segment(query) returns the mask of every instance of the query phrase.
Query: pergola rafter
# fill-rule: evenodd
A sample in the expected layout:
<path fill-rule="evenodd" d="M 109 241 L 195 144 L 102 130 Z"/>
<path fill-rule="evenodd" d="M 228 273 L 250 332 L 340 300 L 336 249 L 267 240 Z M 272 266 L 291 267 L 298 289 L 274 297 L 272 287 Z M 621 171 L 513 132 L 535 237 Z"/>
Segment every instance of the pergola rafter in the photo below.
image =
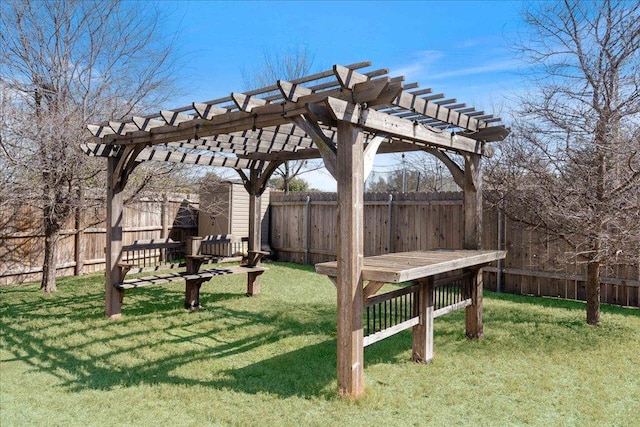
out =
<path fill-rule="evenodd" d="M 356 397 L 364 392 L 362 322 L 363 281 L 362 277 L 363 223 L 363 199 L 364 182 L 372 167 L 375 154 L 421 150 L 433 154 L 445 164 L 464 191 L 464 249 L 480 249 L 482 193 L 481 158 L 493 152 L 486 143 L 503 140 L 509 131 L 497 123 L 501 120 L 428 88 L 419 90 L 416 83 L 405 84 L 402 76 L 390 76 L 386 68 L 360 72 L 371 64 L 363 62 L 347 66 L 335 65 L 332 69 L 289 81 L 281 80 L 266 87 L 160 112 L 152 115 L 88 125 L 96 140 L 84 146 L 86 154 L 108 158 L 107 259 L 105 306 L 107 316 L 119 318 L 121 302 L 112 285 L 119 279 L 117 267 L 122 251 L 122 191 L 129 175 L 141 161 L 157 161 L 228 167 L 238 172 L 249 195 L 250 210 L 249 251 L 257 251 L 261 247 L 259 227 L 260 197 L 271 175 L 281 163 L 291 160 L 321 158 L 338 185 L 338 252 L 335 282 L 338 290 L 338 381 L 341 394 Z M 468 337 L 482 337 L 482 281 L 476 270 L 475 283 L 471 291 L 472 304 L 467 307 L 466 330 Z M 256 278 L 248 284 L 248 294 L 258 293 L 259 285 Z M 464 160 L 464 168 L 451 159 L 451 153 L 460 154 Z M 381 286 L 369 286 L 365 295 L 373 293 Z"/>

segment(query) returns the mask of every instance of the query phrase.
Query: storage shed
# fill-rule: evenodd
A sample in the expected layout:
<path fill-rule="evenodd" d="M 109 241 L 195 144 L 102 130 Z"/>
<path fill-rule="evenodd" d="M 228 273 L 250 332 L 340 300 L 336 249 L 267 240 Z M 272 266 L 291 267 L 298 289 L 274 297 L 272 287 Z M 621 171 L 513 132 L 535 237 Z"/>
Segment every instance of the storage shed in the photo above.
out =
<path fill-rule="evenodd" d="M 247 238 L 249 234 L 249 196 L 241 181 L 226 180 L 208 188 L 206 192 L 200 193 L 200 208 L 198 224 L 198 236 L 223 235 L 231 235 L 237 238 Z M 268 250 L 269 218 L 268 214 L 269 202 L 269 188 L 266 188 L 261 197 L 260 219 L 261 227 L 261 238 L 263 249 Z"/>

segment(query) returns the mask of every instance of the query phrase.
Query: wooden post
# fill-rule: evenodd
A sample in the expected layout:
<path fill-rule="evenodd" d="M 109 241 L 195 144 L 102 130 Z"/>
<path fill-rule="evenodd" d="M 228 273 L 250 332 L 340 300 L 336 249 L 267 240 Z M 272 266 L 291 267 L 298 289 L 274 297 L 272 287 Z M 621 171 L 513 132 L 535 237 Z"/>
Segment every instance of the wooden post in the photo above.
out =
<path fill-rule="evenodd" d="M 387 233 L 387 245 L 385 253 L 392 253 L 392 246 L 393 242 L 392 233 L 392 223 L 393 195 L 389 193 L 388 204 L 388 213 L 387 218 L 388 216 Z"/>
<path fill-rule="evenodd" d="M 464 187 L 464 249 L 481 249 L 482 227 L 482 186 L 481 155 L 470 154 L 465 156 Z M 483 334 L 483 290 L 482 269 L 477 269 L 471 284 L 470 294 L 473 303 L 466 308 L 466 336 L 469 338 L 481 338 Z"/>
<path fill-rule="evenodd" d="M 418 306 L 420 323 L 413 327 L 413 343 L 412 358 L 414 362 L 421 363 L 428 363 L 433 360 L 433 336 L 434 314 L 434 281 L 433 277 L 429 277 L 420 281 L 419 300 Z"/>
<path fill-rule="evenodd" d="M 161 233 L 160 235 L 161 239 L 166 239 L 169 237 L 168 226 L 168 204 L 169 206 L 168 194 L 163 192 L 163 198 L 161 208 Z M 166 249 L 161 249 L 160 254 L 160 261 L 167 261 L 168 254 Z"/>
<path fill-rule="evenodd" d="M 107 188 L 106 246 L 105 299 L 105 315 L 111 319 L 117 319 L 121 317 L 121 311 L 123 291 L 113 287 L 121 280 L 121 272 L 118 266 L 121 261 L 123 241 L 122 243 L 123 229 L 122 230 L 123 215 L 123 197 L 121 189 L 115 187 L 115 181 L 114 177 L 119 159 L 111 157 L 108 159 Z"/>
<path fill-rule="evenodd" d="M 187 237 L 186 244 L 186 256 L 200 255 L 201 246 L 203 241 L 203 237 L 197 236 L 191 236 Z"/>
<path fill-rule="evenodd" d="M 83 185 L 81 183 L 78 192 L 78 205 L 75 212 L 75 224 L 74 247 L 74 259 L 75 263 L 74 270 L 74 275 L 77 276 L 81 275 L 83 271 L 84 255 L 84 249 L 83 245 L 84 239 L 84 232 L 82 231 L 83 223 L 83 215 L 85 203 L 85 197 Z"/>
<path fill-rule="evenodd" d="M 189 236 L 186 241 L 186 271 L 189 273 L 197 273 L 203 261 L 203 260 L 195 256 L 200 254 L 203 237 L 195 236 Z"/>
<path fill-rule="evenodd" d="M 364 358 L 363 335 L 363 289 L 362 274 L 363 252 L 363 186 L 364 161 L 363 156 L 363 140 L 360 130 L 349 123 L 339 121 L 337 128 L 337 166 L 338 214 L 337 291 L 337 361 L 339 393 L 354 399 L 364 394 L 364 374 L 363 370 Z"/>
<path fill-rule="evenodd" d="M 188 279 L 187 278 L 185 286 L 185 308 L 188 310 L 194 311 L 201 308 L 199 301 L 199 295 L 202 281 L 197 279 L 192 280 Z"/>
<path fill-rule="evenodd" d="M 304 219 L 305 235 L 304 241 L 305 243 L 305 247 L 304 264 L 307 265 L 309 264 L 310 240 L 310 229 L 311 231 L 310 222 L 310 196 L 306 196 L 305 209 L 305 221 Z"/>
<path fill-rule="evenodd" d="M 248 251 L 252 252 L 261 250 L 261 196 L 262 192 L 259 183 L 259 170 L 255 169 L 250 169 L 249 186 L 249 224 Z M 259 294 L 260 290 L 260 284 L 259 275 L 253 274 L 247 274 L 247 296 L 253 296 Z"/>
<path fill-rule="evenodd" d="M 194 274 L 198 272 L 203 260 L 196 256 L 200 254 L 203 237 L 195 236 L 187 237 L 186 246 L 186 272 Z M 184 304 L 186 309 L 191 310 L 196 310 L 201 308 L 199 301 L 199 296 L 201 285 L 203 281 L 202 279 L 187 279 L 185 283 L 185 300 Z"/>
<path fill-rule="evenodd" d="M 466 336 L 471 339 L 482 338 L 483 336 L 483 275 L 482 268 L 475 268 L 469 280 L 469 288 L 472 304 L 466 308 Z"/>

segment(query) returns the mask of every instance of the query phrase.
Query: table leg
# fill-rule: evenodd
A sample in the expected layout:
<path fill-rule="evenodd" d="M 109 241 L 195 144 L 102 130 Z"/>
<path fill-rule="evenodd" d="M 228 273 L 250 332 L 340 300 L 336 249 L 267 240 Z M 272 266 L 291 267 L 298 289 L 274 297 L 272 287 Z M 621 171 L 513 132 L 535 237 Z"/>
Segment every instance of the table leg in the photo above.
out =
<path fill-rule="evenodd" d="M 466 336 L 471 339 L 483 338 L 483 277 L 482 268 L 476 268 L 471 276 L 470 283 L 469 295 L 472 301 L 471 305 L 466 307 Z"/>
<path fill-rule="evenodd" d="M 412 358 L 414 362 L 421 363 L 428 363 L 434 358 L 433 347 L 434 302 L 434 281 L 432 277 L 419 280 L 420 288 L 418 296 L 419 300 L 418 307 L 419 323 L 413 327 L 413 343 Z"/>

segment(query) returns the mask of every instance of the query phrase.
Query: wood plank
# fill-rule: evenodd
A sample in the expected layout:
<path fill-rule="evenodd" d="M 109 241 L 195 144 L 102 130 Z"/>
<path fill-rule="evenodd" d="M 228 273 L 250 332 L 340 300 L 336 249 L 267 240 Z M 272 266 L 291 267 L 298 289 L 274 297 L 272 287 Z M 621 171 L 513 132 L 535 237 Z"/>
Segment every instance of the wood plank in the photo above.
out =
<path fill-rule="evenodd" d="M 103 144 L 85 143 L 80 146 L 83 152 L 89 156 L 100 157 L 117 157 L 121 149 L 119 146 Z"/>
<path fill-rule="evenodd" d="M 101 138 L 107 135 L 114 134 L 115 134 L 115 132 L 110 126 L 106 125 L 101 125 L 89 124 L 88 123 L 87 128 L 95 137 Z"/>
<path fill-rule="evenodd" d="M 152 118 L 148 118 L 135 116 L 132 119 L 133 123 L 142 131 L 148 131 L 151 129 L 167 125 L 165 121 Z"/>
<path fill-rule="evenodd" d="M 114 284 L 115 287 L 121 289 L 129 289 L 176 282 L 184 280 L 193 280 L 204 279 L 209 280 L 217 276 L 256 273 L 262 273 L 269 270 L 267 268 L 261 267 L 228 266 L 230 267 L 218 267 L 209 269 L 196 273 L 179 272 L 155 275 L 138 278 L 128 279 L 120 283 Z"/>
<path fill-rule="evenodd" d="M 356 84 L 353 89 L 352 102 L 357 103 L 366 102 L 369 107 L 386 105 L 392 102 L 402 90 L 402 83 L 400 82 L 391 83 L 391 79 L 387 77 L 381 79 L 371 80 L 361 83 Z"/>
<path fill-rule="evenodd" d="M 415 285 L 406 286 L 399 289 L 368 297 L 365 303 L 365 307 L 367 307 L 405 295 L 418 291 L 420 286 L 419 284 L 413 284 Z M 369 282 L 376 284 L 384 284 L 384 282 Z"/>
<path fill-rule="evenodd" d="M 116 133 L 120 135 L 125 135 L 130 132 L 134 132 L 138 130 L 138 128 L 134 123 L 128 122 L 109 121 L 109 125 L 114 131 Z"/>
<path fill-rule="evenodd" d="M 193 164 L 202 165 L 227 167 L 239 169 L 250 169 L 255 162 L 251 160 L 236 158 L 238 157 L 217 156 L 213 156 L 201 154 L 194 154 L 168 150 L 145 148 L 140 152 L 136 158 L 137 161 L 157 161 L 175 163 Z"/>
<path fill-rule="evenodd" d="M 250 112 L 256 107 L 267 105 L 268 101 L 264 99 L 253 96 L 247 96 L 246 94 L 234 92 L 231 96 L 234 102 L 240 110 L 246 112 Z"/>
<path fill-rule="evenodd" d="M 343 88 L 348 89 L 352 89 L 356 84 L 365 82 L 369 80 L 369 77 L 366 76 L 346 67 L 336 64 L 333 68 L 334 73 L 338 81 Z"/>
<path fill-rule="evenodd" d="M 363 346 L 365 347 L 401 332 L 405 330 L 413 327 L 419 323 L 419 317 L 415 317 L 400 323 L 394 326 L 367 336 L 363 338 Z"/>
<path fill-rule="evenodd" d="M 422 115 L 428 117 L 466 129 L 472 132 L 474 132 L 482 128 L 486 127 L 486 124 L 474 118 L 451 109 L 441 106 L 434 102 L 403 91 L 394 102 L 394 105 L 413 111 Z"/>
<path fill-rule="evenodd" d="M 397 283 L 414 280 L 425 277 L 459 269 L 486 264 L 506 257 L 506 251 L 491 251 L 453 250 L 449 251 L 440 250 L 438 251 L 416 251 L 403 253 L 387 254 L 364 258 L 362 274 L 364 280 L 381 281 L 388 283 Z M 316 273 L 335 277 L 337 270 L 336 261 L 316 264 Z"/>
<path fill-rule="evenodd" d="M 472 139 L 444 132 L 439 133 L 414 122 L 369 109 L 364 110 L 359 106 L 337 98 L 327 97 L 326 102 L 333 117 L 337 120 L 345 121 L 355 124 L 367 130 L 375 132 L 382 132 L 386 134 L 411 141 L 415 141 L 452 151 L 479 154 L 483 154 L 483 145 Z"/>
<path fill-rule="evenodd" d="M 215 116 L 227 113 L 229 109 L 220 107 L 210 104 L 194 102 L 193 107 L 201 118 L 208 120 Z"/>
<path fill-rule="evenodd" d="M 472 304 L 472 299 L 470 298 L 439 309 L 434 311 L 433 316 L 435 318 L 469 306 Z"/>
<path fill-rule="evenodd" d="M 131 244 L 122 246 L 122 251 L 146 250 L 150 249 L 169 248 L 181 247 L 182 243 L 173 241 L 170 237 L 165 239 L 148 239 L 136 240 Z"/>
<path fill-rule="evenodd" d="M 177 112 L 169 110 L 162 110 L 160 113 L 162 118 L 164 119 L 167 125 L 172 126 L 177 126 L 182 123 L 186 122 L 190 122 L 196 119 L 194 115 Z"/>
<path fill-rule="evenodd" d="M 277 84 L 280 91 L 284 98 L 288 100 L 293 102 L 297 102 L 299 98 L 303 96 L 307 96 L 313 93 L 312 90 L 297 84 L 283 80 L 278 80 Z"/>

